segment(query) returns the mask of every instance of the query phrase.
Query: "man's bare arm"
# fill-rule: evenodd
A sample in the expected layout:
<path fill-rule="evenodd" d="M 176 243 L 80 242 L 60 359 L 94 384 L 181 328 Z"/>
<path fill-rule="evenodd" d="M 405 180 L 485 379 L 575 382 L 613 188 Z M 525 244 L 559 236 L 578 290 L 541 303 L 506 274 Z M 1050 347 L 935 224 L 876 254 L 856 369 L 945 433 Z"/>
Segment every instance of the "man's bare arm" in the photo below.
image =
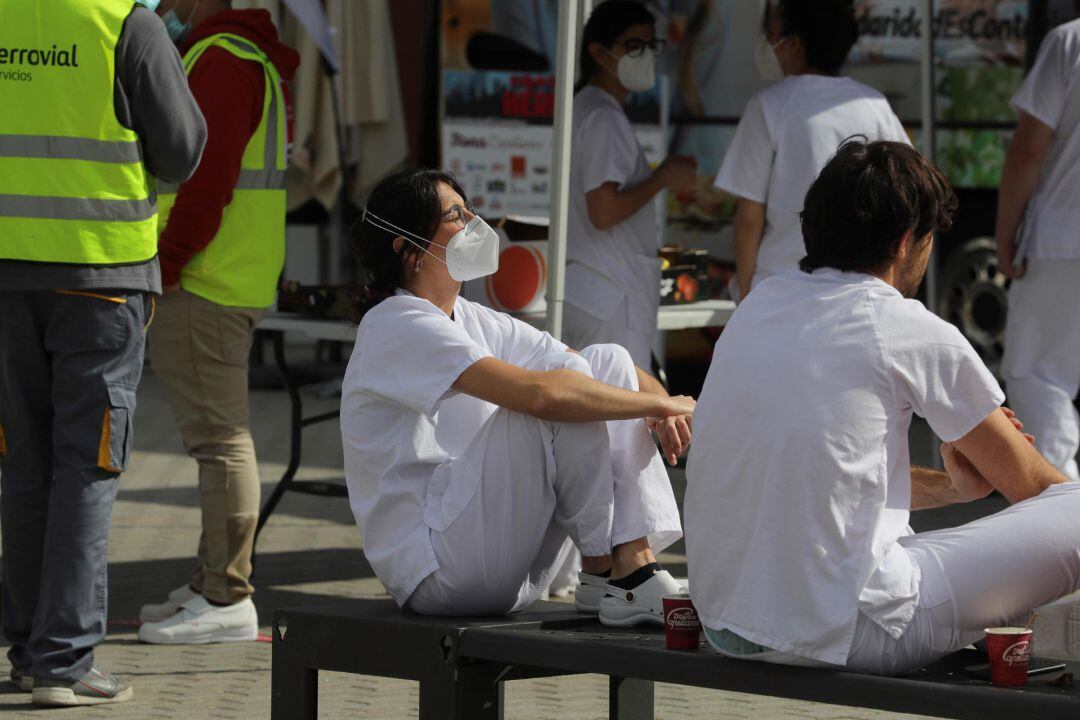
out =
<path fill-rule="evenodd" d="M 984 497 L 994 489 L 987 484 L 981 495 L 977 493 L 966 493 L 957 487 L 949 473 L 919 466 L 912 466 L 911 471 L 912 490 L 911 495 L 911 510 L 929 509 L 967 502 Z M 943 445 L 942 451 L 943 457 L 947 451 Z"/>
<path fill-rule="evenodd" d="M 1031 436 L 1023 433 L 1011 412 L 1003 408 L 993 412 L 965 436 L 947 445 L 957 453 L 943 454 L 947 468 L 954 477 L 959 475 L 978 486 L 978 483 L 969 476 L 973 473 L 1014 503 L 1036 496 L 1052 485 L 1067 482 L 1067 478 L 1044 458 L 1033 446 Z M 954 463 L 954 469 L 949 469 L 950 457 Z"/>

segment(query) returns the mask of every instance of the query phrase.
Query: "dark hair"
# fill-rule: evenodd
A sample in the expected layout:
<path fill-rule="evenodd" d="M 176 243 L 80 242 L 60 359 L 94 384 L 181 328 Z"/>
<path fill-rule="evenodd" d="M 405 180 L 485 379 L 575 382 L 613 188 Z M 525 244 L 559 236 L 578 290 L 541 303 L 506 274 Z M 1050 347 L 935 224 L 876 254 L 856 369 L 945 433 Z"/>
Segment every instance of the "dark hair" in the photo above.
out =
<path fill-rule="evenodd" d="M 895 260 L 902 237 L 911 230 L 917 240 L 932 232 L 945 232 L 951 227 L 958 200 L 944 174 L 917 151 L 905 144 L 885 141 L 867 142 L 861 135 L 844 141 L 809 189 L 800 218 L 807 254 L 800 262 L 800 268 L 808 273 L 825 266 L 845 271 L 881 272 Z"/>
<path fill-rule="evenodd" d="M 858 25 L 852 0 L 778 0 L 777 5 L 782 8 L 783 36 L 799 36 L 805 45 L 807 66 L 830 75 L 837 75 L 844 64 L 852 47 L 858 39 Z"/>
<path fill-rule="evenodd" d="M 588 52 L 590 43 L 596 42 L 607 48 L 630 27 L 643 24 L 655 25 L 655 16 L 642 3 L 635 0 L 607 0 L 596 5 L 585 25 L 582 34 L 579 61 L 579 80 L 576 90 L 581 90 L 600 68 Z"/>
<path fill-rule="evenodd" d="M 422 251 L 410 242 L 405 243 L 399 253 L 394 250 L 394 238 L 401 236 L 426 247 L 438 228 L 443 214 L 437 186 L 444 182 L 467 201 L 466 193 L 452 174 L 440 169 L 420 169 L 399 172 L 380 181 L 368 196 L 365 211 L 378 217 L 381 221 L 362 218 L 353 231 L 351 241 L 353 250 L 359 260 L 361 275 L 360 289 L 353 297 L 353 320 L 359 323 L 365 313 L 403 286 L 403 259 Z M 421 241 L 387 229 L 391 225 L 426 240 Z"/>

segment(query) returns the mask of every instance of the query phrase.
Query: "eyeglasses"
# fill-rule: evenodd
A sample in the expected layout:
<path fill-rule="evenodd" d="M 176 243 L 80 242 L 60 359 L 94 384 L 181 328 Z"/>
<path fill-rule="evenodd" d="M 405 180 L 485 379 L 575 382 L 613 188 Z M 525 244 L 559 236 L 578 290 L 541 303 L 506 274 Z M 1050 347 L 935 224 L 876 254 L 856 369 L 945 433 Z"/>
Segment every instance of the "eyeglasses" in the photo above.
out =
<path fill-rule="evenodd" d="M 448 208 L 441 216 L 442 222 L 454 222 L 464 229 L 466 222 L 466 212 L 471 216 L 476 215 L 475 208 L 470 204 L 466 202 L 463 206 L 455 203 Z"/>
<path fill-rule="evenodd" d="M 613 42 L 623 45 L 626 50 L 626 54 L 633 58 L 641 57 L 647 49 L 652 53 L 654 57 L 659 57 L 665 51 L 667 43 L 665 39 L 655 39 L 648 41 L 638 38 L 631 38 L 624 40 L 617 40 Z"/>

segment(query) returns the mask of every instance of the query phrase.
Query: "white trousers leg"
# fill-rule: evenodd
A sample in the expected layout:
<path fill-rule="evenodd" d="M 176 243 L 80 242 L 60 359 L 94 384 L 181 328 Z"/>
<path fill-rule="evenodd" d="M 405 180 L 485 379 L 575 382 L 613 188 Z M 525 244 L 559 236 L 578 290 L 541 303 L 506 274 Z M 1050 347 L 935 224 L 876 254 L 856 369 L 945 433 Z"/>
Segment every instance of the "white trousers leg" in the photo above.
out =
<path fill-rule="evenodd" d="M 1080 317 L 1076 310 L 1080 305 L 1080 260 L 1030 260 L 1024 278 L 1013 281 L 1009 294 L 1009 308 L 1002 370 L 1010 405 L 1036 439 L 1036 446 L 1046 458 L 1074 481 L 1079 479 L 1076 457 L 1080 444 L 1080 422 L 1073 402 L 1080 387 Z"/>
<path fill-rule="evenodd" d="M 632 330 L 629 325 L 629 308 L 625 301 L 608 320 L 600 320 L 568 303 L 564 305 L 564 340 L 571 348 L 581 348 L 598 344 L 613 344 L 621 346 L 629 352 L 634 365 L 652 373 L 652 336 Z M 581 555 L 574 549 L 553 579 L 551 587 L 556 590 L 577 585 L 577 573 L 581 568 Z"/>
<path fill-rule="evenodd" d="M 502 614 L 530 605 L 546 589 L 574 545 L 589 557 L 609 554 L 613 543 L 648 536 L 658 551 L 681 537 L 680 521 L 671 487 L 652 439 L 642 420 L 605 423 L 550 423 L 502 408 L 488 420 L 461 457 L 451 462 L 462 472 L 480 472 L 480 481 L 471 500 L 445 531 L 430 534 L 439 569 L 424 579 L 408 601 L 409 608 L 424 614 Z M 627 352 L 613 345 L 585 348 L 581 354 L 557 353 L 543 357 L 533 369 L 569 368 L 624 387 L 636 386 L 636 376 Z"/>
<path fill-rule="evenodd" d="M 982 638 L 986 627 L 1004 625 L 1040 606 L 1080 589 L 1080 485 L 1070 483 L 1052 486 L 1040 495 L 1010 507 L 1001 512 L 960 527 L 907 536 L 900 541 L 921 571 L 920 595 L 915 616 L 906 630 L 897 641 L 865 616 L 860 615 L 847 667 L 855 671 L 889 675 L 907 673 Z"/>
<path fill-rule="evenodd" d="M 652 373 L 652 334 L 637 331 L 630 328 L 628 304 L 624 301 L 608 320 L 600 320 L 568 303 L 564 304 L 564 340 L 570 347 L 578 349 L 597 344 L 615 344 L 627 349 L 635 365 L 648 372 Z"/>

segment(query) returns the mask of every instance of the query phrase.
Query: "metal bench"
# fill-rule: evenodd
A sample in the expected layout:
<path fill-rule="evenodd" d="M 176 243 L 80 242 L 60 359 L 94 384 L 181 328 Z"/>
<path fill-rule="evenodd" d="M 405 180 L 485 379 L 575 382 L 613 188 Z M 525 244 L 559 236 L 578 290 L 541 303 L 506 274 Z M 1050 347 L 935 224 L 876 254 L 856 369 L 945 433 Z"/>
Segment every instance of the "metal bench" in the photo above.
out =
<path fill-rule="evenodd" d="M 391 601 L 353 600 L 276 611 L 273 634 L 272 720 L 314 720 L 317 708 L 317 672 L 324 670 L 406 679 L 420 682 L 419 713 L 422 720 L 502 720 L 504 682 L 511 680 L 583 673 L 605 674 L 610 678 L 609 717 L 620 720 L 652 720 L 654 681 L 818 702 L 945 717 L 984 720 L 1026 718 L 1080 718 L 1080 693 L 1069 686 L 1048 684 L 1061 673 L 1034 677 L 1024 689 L 1002 689 L 972 678 L 964 668 L 986 662 L 975 651 L 962 651 L 907 678 L 878 677 L 837 671 L 796 668 L 726 659 L 707 651 L 667 651 L 660 628 L 617 630 L 600 626 L 595 617 L 582 615 L 563 603 L 538 603 L 524 612 L 493 618 L 437 618 L 402 612 Z M 1080 674 L 1080 663 L 1072 663 L 1066 670 Z"/>

